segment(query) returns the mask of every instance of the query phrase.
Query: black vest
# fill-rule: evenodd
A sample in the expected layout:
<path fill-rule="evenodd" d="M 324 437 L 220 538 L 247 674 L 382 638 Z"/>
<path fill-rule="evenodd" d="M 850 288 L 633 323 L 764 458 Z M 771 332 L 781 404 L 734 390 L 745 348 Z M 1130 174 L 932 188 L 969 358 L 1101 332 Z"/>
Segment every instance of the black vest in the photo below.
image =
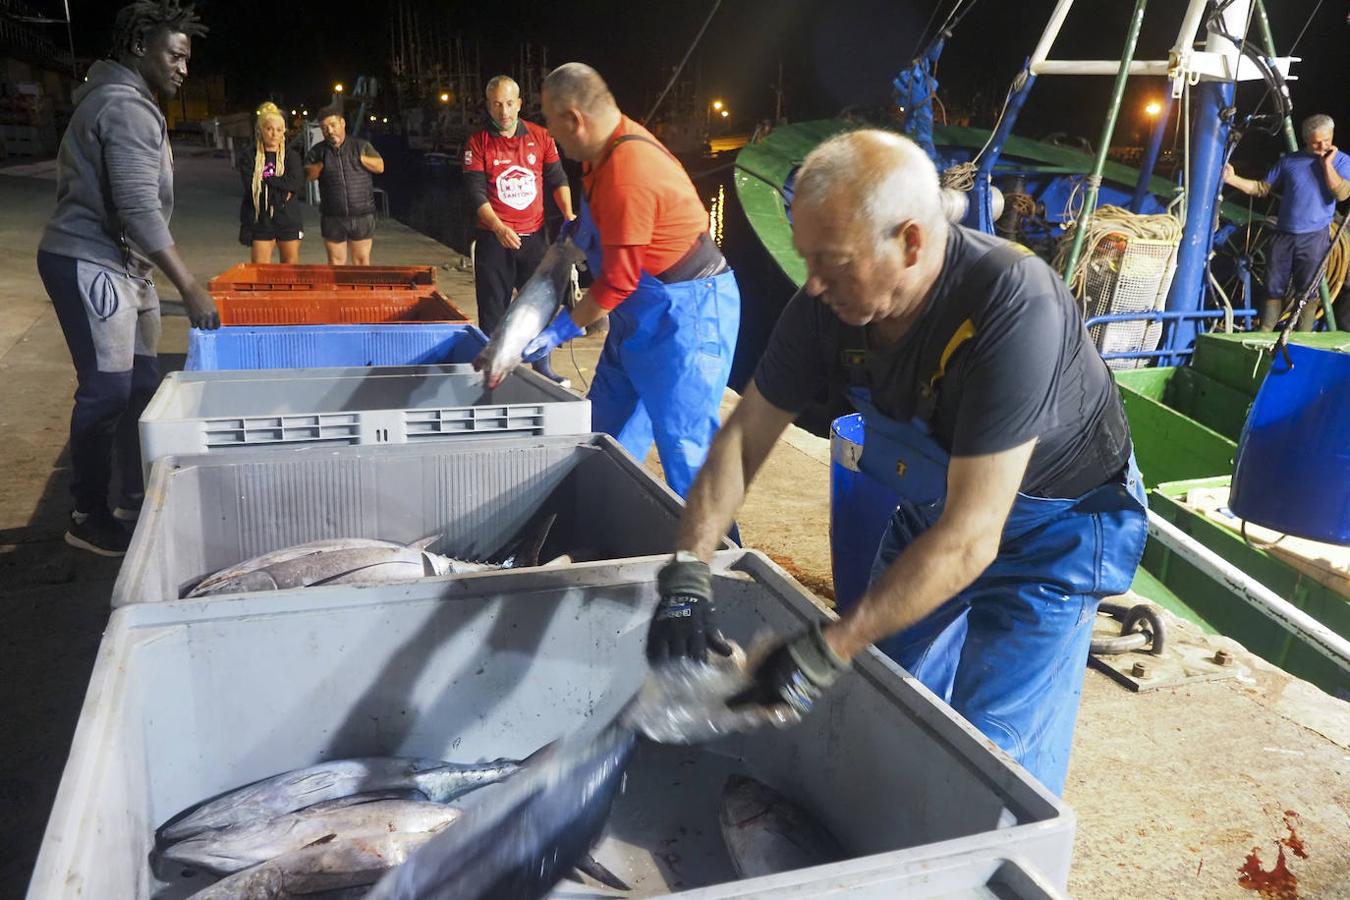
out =
<path fill-rule="evenodd" d="M 373 175 L 360 162 L 360 141 L 349 136 L 338 149 L 334 149 L 326 140 L 320 143 L 323 167 L 319 180 L 321 195 L 321 211 L 323 216 L 348 218 L 375 214 Z"/>

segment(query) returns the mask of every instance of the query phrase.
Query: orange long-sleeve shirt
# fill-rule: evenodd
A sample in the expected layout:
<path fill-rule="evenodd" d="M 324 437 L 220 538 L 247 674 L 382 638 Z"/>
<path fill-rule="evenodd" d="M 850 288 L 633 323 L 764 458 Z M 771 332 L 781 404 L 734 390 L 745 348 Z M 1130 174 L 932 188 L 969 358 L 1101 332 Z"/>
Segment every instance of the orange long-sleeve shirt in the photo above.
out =
<path fill-rule="evenodd" d="M 591 288 L 592 297 L 602 308 L 614 309 L 636 289 L 642 271 L 657 276 L 681 259 L 708 228 L 708 216 L 690 179 L 680 163 L 663 148 L 646 142 L 656 140 L 645 128 L 623 115 L 599 163 L 583 171 L 583 182 L 603 253 L 602 269 Z M 624 135 L 636 135 L 647 140 L 614 141 Z"/>

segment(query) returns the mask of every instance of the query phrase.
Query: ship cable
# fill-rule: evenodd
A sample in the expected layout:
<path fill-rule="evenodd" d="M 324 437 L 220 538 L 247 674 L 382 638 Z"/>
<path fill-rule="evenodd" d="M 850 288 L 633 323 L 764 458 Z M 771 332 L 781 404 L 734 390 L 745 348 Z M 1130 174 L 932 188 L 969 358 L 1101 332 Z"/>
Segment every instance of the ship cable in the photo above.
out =
<path fill-rule="evenodd" d="M 1331 256 L 1345 238 L 1347 223 L 1350 223 L 1350 214 L 1341 218 L 1329 246 L 1321 258 L 1314 277 L 1305 289 L 1298 292 L 1297 301 L 1291 310 L 1286 300 L 1285 319 L 1281 326 L 1272 351 L 1281 353 L 1287 366 L 1292 370 L 1293 364 L 1287 349 L 1290 333 L 1302 316 L 1303 311 L 1314 295 L 1318 293 L 1322 279 L 1326 273 Z M 1292 280 L 1288 292 L 1293 293 Z"/>
<path fill-rule="evenodd" d="M 706 31 L 723 0 L 714 0 L 713 5 L 696 36 L 678 65 L 672 74 L 671 78 L 641 123 L 645 128 L 655 114 L 660 105 L 678 79 L 681 72 Z"/>

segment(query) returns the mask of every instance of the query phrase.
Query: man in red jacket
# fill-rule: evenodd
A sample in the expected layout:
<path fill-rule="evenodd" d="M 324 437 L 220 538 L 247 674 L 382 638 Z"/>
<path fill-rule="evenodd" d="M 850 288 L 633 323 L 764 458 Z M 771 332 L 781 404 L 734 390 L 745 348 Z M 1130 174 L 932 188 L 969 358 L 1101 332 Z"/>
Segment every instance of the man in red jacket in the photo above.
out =
<path fill-rule="evenodd" d="M 465 151 L 463 169 L 477 220 L 474 255 L 475 283 L 480 328 L 490 336 L 502 321 L 514 290 L 520 289 L 535 271 L 547 247 L 542 189 L 551 189 L 555 202 L 567 221 L 574 219 L 570 190 L 555 143 L 545 129 L 518 117 L 521 106 L 519 87 L 508 75 L 498 75 L 489 81 L 485 91 L 489 119 L 485 127 L 470 137 Z M 567 381 L 553 372 L 547 355 L 533 365 L 535 370 L 561 384 Z"/>

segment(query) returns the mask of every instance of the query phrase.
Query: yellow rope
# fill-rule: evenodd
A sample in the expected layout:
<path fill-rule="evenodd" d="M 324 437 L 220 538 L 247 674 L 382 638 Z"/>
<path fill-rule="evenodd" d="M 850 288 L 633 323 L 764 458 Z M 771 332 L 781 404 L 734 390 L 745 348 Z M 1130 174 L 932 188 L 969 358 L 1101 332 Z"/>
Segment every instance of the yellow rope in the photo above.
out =
<path fill-rule="evenodd" d="M 1330 297 L 1334 300 L 1343 288 L 1350 273 L 1350 231 L 1341 232 L 1339 240 L 1333 245 L 1327 259 L 1326 274 Z M 1335 221 L 1329 226 L 1333 239 L 1339 222 Z"/>
<path fill-rule="evenodd" d="M 1182 234 L 1182 224 L 1176 217 L 1168 214 L 1146 215 L 1136 214 L 1120 207 L 1108 205 L 1097 208 L 1089 221 L 1084 243 L 1089 258 L 1104 240 L 1148 239 L 1179 244 Z M 1076 222 L 1067 227 L 1057 249 L 1053 265 L 1062 275 L 1066 267 L 1075 229 L 1081 224 Z M 1079 264 L 1070 288 L 1076 297 L 1083 298 L 1086 287 L 1087 264 Z"/>
<path fill-rule="evenodd" d="M 961 191 L 969 191 L 973 189 L 975 182 L 975 177 L 978 170 L 976 164 L 972 162 L 963 162 L 955 165 L 943 171 L 940 175 L 940 187 Z"/>

